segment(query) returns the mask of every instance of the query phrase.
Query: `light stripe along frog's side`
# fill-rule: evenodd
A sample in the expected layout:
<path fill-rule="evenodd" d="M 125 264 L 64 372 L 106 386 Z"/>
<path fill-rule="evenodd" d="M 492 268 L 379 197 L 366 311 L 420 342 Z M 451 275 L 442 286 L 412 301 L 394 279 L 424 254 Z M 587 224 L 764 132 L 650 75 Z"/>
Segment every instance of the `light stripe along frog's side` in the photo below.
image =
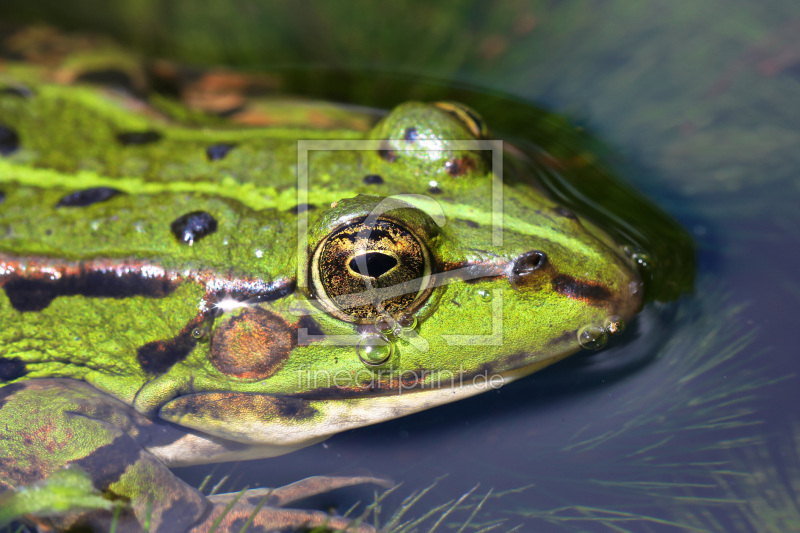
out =
<path fill-rule="evenodd" d="M 636 270 L 603 231 L 520 183 L 504 183 L 492 173 L 490 152 L 464 149 L 454 141 L 487 139 L 487 130 L 475 112 L 455 103 L 406 103 L 382 117 L 313 102 L 275 104 L 276 125 L 243 129 L 221 119 L 207 119 L 162 100 L 153 107 L 130 95 L 82 84 L 71 63 L 70 86 L 56 83 L 66 71 L 9 61 L 0 74 L 0 286 L 0 490 L 10 490 L 42 480 L 68 464 L 81 467 L 108 497 L 128 502 L 119 523 L 134 530 L 148 522 L 151 531 L 206 531 L 222 514 L 221 530 L 240 530 L 264 492 L 248 492 L 225 514 L 231 496 L 206 497 L 169 473 L 170 466 L 274 456 L 315 443 L 338 432 L 394 418 L 472 395 L 538 370 L 578 350 L 580 337 L 614 332 L 641 307 L 641 284 Z M 348 520 L 284 507 L 298 498 L 368 478 L 315 478 L 276 492 L 255 515 L 252 528 L 345 527 Z M 298 204 L 298 140 L 361 140 L 375 140 L 366 150 L 315 150 L 308 153 L 308 200 Z M 99 511 L 29 519 L 63 529 L 79 524 L 107 528 L 111 514 Z M 271 110 L 262 103 L 256 117 L 269 122 Z M 237 109 L 238 122 L 253 122 L 253 115 Z M 308 218 L 308 232 L 298 231 L 298 220 Z M 502 192 L 502 209 L 492 202 Z"/>

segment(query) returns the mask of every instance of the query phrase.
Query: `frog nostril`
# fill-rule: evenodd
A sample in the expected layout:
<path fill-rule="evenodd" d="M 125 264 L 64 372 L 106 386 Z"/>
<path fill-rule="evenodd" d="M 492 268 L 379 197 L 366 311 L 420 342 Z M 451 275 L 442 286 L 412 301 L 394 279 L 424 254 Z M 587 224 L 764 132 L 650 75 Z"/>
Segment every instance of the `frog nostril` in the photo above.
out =
<path fill-rule="evenodd" d="M 511 284 L 518 288 L 525 286 L 534 279 L 538 278 L 537 273 L 543 269 L 547 263 L 547 257 L 545 253 L 536 250 L 527 252 L 521 255 L 514 263 L 510 277 Z"/>
<path fill-rule="evenodd" d="M 517 276 L 529 274 L 542 267 L 546 263 L 547 259 L 546 255 L 540 251 L 530 251 L 520 256 L 515 262 L 513 272 Z"/>

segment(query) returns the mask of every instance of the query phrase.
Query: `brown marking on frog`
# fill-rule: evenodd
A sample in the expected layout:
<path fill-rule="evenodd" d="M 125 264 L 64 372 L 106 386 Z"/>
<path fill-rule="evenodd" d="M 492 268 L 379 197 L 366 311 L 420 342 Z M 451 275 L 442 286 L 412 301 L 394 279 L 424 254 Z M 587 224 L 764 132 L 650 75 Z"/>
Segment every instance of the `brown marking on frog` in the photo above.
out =
<path fill-rule="evenodd" d="M 44 310 L 56 297 L 77 295 L 93 298 L 125 298 L 137 296 L 152 298 L 163 298 L 168 296 L 183 283 L 199 283 L 205 287 L 206 307 L 210 308 L 221 299 L 226 297 L 251 303 L 276 300 L 292 293 L 295 287 L 294 279 L 285 278 L 269 281 L 257 278 L 231 277 L 211 270 L 165 269 L 145 260 L 129 260 L 97 259 L 85 261 L 72 261 L 34 256 L 23 258 L 0 254 L 0 285 L 5 291 L 15 310 L 23 312 Z"/>
<path fill-rule="evenodd" d="M 200 325 L 204 318 L 202 314 L 192 320 L 175 336 L 169 339 L 148 342 L 137 349 L 137 360 L 144 371 L 150 375 L 157 375 L 165 373 L 175 364 L 184 360 L 198 343 L 193 334 L 194 329 Z"/>
<path fill-rule="evenodd" d="M 387 142 L 383 142 L 380 147 L 377 151 L 378 155 L 383 159 L 388 162 L 395 162 L 398 157 L 397 152 L 391 148 L 391 145 Z"/>
<path fill-rule="evenodd" d="M 317 414 L 317 410 L 302 399 L 291 396 L 276 396 L 257 393 L 225 392 L 210 392 L 185 396 L 173 401 L 168 407 L 168 411 L 175 411 L 177 416 L 191 415 L 222 420 L 251 420 L 255 413 L 259 419 L 282 419 L 301 420 L 311 418 Z"/>
<path fill-rule="evenodd" d="M 148 298 L 165 298 L 183 283 L 198 283 L 205 287 L 205 295 L 196 315 L 173 337 L 145 343 L 137 349 L 136 357 L 143 370 L 150 376 L 165 373 L 175 364 L 184 360 L 196 346 L 195 329 L 200 327 L 218 311 L 216 305 L 220 300 L 229 299 L 251 303 L 274 301 L 293 293 L 295 284 L 293 279 L 283 278 L 270 282 L 255 278 L 220 277 L 213 271 L 167 270 L 144 261 L 136 260 L 123 261 L 104 259 L 76 262 L 41 257 L 19 258 L 0 254 L 0 284 L 14 309 L 20 312 L 43 311 L 55 298 L 65 296 L 81 296 L 91 298 L 124 298 L 140 296 Z M 19 364 L 5 362 L 0 367 L 0 374 L 15 379 L 22 376 Z"/>
<path fill-rule="evenodd" d="M 0 383 L 9 382 L 23 377 L 29 372 L 24 362 L 19 357 L 4 357 L 0 356 Z"/>
<path fill-rule="evenodd" d="M 138 267 L 131 265 L 114 265 L 110 262 L 94 261 L 86 263 L 60 262 L 42 258 L 18 259 L 0 255 L 0 282 L 13 308 L 19 312 L 40 311 L 48 307 L 55 298 L 63 296 L 72 296 L 124 298 L 139 296 L 158 298 L 167 297 L 177 286 L 177 279 L 161 271 L 152 276 L 142 274 L 144 265 Z"/>
<path fill-rule="evenodd" d="M 560 274 L 553 278 L 552 283 L 553 290 L 570 298 L 583 301 L 593 306 L 602 307 L 611 301 L 613 296 L 610 290 L 600 282 L 579 280 L 571 276 L 564 274 Z"/>
<path fill-rule="evenodd" d="M 477 166 L 473 158 L 466 156 L 445 161 L 445 169 L 447 170 L 448 174 L 454 177 L 460 177 L 474 170 Z"/>
<path fill-rule="evenodd" d="M 217 369 L 227 375 L 242 379 L 264 379 L 276 373 L 283 365 L 296 342 L 296 333 L 280 316 L 258 307 L 244 308 L 237 314 L 225 318 L 215 330 L 211 343 L 210 360 Z"/>

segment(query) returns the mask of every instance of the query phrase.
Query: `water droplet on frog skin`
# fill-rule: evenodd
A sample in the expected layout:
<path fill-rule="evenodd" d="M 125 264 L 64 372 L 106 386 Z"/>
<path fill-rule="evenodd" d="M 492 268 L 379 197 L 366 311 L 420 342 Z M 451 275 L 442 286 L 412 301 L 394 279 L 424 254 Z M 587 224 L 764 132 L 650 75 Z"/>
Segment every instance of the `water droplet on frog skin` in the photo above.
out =
<path fill-rule="evenodd" d="M 378 321 L 375 325 L 375 329 L 381 334 L 385 335 L 389 335 L 394 333 L 394 327 L 395 321 L 391 316 L 387 316 Z"/>
<path fill-rule="evenodd" d="M 356 346 L 356 352 L 361 361 L 368 366 L 378 366 L 386 362 L 392 355 L 394 350 L 394 346 L 385 335 L 379 334 L 364 334 L 361 338 Z"/>
<path fill-rule="evenodd" d="M 579 329 L 577 336 L 580 346 L 585 349 L 592 350 L 599 350 L 604 347 L 608 339 L 608 335 L 602 326 L 594 324 L 589 324 Z"/>
<path fill-rule="evenodd" d="M 209 330 L 208 326 L 195 327 L 191 332 L 192 337 L 197 340 L 201 342 L 208 341 L 209 337 Z"/>
<path fill-rule="evenodd" d="M 623 332 L 625 328 L 625 323 L 621 317 L 614 315 L 606 318 L 604 322 L 603 327 L 606 333 L 610 335 L 617 335 Z"/>
<path fill-rule="evenodd" d="M 397 324 L 401 330 L 401 332 L 409 332 L 415 330 L 418 323 L 416 316 L 410 314 L 406 314 L 399 317 Z"/>

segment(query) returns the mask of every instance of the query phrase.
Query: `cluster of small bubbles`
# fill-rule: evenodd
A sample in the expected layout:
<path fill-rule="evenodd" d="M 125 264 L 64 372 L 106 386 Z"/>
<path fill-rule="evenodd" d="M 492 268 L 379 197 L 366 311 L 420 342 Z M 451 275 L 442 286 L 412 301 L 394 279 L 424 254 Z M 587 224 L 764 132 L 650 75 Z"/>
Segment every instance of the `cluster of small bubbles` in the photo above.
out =
<path fill-rule="evenodd" d="M 485 302 L 491 301 L 492 297 L 492 295 L 489 291 L 482 289 L 477 292 L 477 293 L 480 298 L 484 301 L 487 301 Z"/>
<path fill-rule="evenodd" d="M 392 342 L 383 334 L 368 333 L 363 335 L 356 346 L 356 351 L 361 361 L 368 366 L 378 366 L 386 362 L 392 356 L 394 349 Z"/>
<path fill-rule="evenodd" d="M 646 269 L 650 268 L 651 262 L 652 260 L 648 254 L 641 252 L 633 253 L 632 257 L 637 264 L 643 268 Z"/>
<path fill-rule="evenodd" d="M 629 257 L 638 265 L 644 269 L 648 269 L 651 267 L 652 259 L 649 254 L 638 249 L 634 249 L 629 246 L 623 246 L 622 251 Z"/>
<path fill-rule="evenodd" d="M 581 328 L 577 333 L 579 343 L 582 348 L 590 350 L 598 350 L 604 347 L 608 340 L 608 336 L 605 329 L 601 326 L 594 324 L 590 324 Z"/>
<path fill-rule="evenodd" d="M 603 327 L 606 333 L 610 335 L 617 335 L 623 332 L 625 328 L 625 323 L 622 318 L 616 315 L 614 315 L 606 318 L 604 322 Z"/>
<path fill-rule="evenodd" d="M 381 319 L 375 324 L 375 328 L 380 334 L 400 336 L 404 333 L 408 333 L 414 330 L 418 324 L 416 316 L 412 314 L 405 314 L 396 319 L 388 315 Z"/>

